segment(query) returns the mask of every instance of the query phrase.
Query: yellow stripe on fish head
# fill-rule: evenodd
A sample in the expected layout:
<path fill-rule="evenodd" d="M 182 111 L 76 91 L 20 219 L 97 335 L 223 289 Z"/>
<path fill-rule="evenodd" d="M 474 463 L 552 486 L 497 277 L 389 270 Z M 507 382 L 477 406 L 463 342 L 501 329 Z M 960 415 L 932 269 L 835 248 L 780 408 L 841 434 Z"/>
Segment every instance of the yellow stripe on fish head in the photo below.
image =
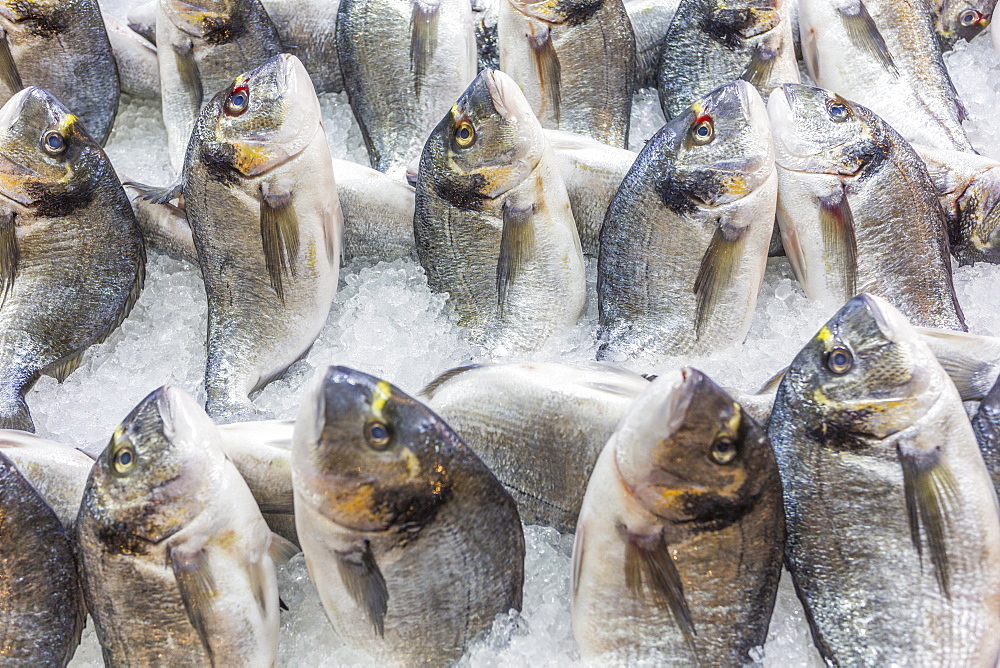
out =
<path fill-rule="evenodd" d="M 392 387 L 390 383 L 384 380 L 379 380 L 376 385 L 371 395 L 371 413 L 374 418 L 388 425 L 389 421 L 384 414 L 384 410 L 387 403 L 392 397 Z M 418 458 L 411 449 L 404 445 L 400 445 L 399 451 L 406 463 L 409 479 L 414 479 L 420 475 L 422 469 Z"/>

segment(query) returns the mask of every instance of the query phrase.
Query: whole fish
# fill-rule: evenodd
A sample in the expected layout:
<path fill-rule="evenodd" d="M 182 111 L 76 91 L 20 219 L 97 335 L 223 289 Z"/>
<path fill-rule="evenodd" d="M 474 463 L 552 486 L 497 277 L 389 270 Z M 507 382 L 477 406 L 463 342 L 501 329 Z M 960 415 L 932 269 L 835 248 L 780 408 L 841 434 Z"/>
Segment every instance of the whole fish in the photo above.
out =
<path fill-rule="evenodd" d="M 574 530 L 586 485 L 599 453 L 635 397 L 648 385 L 648 380 L 637 374 L 606 363 L 578 364 L 536 363 L 476 365 L 448 370 L 430 383 L 419 395 L 490 468 L 518 504 L 519 515 L 524 523 L 549 525 L 566 534 Z"/>
<path fill-rule="evenodd" d="M 113 15 L 103 12 L 102 17 L 112 49 L 119 76 L 121 92 L 142 99 L 159 99 L 160 95 L 159 68 L 156 47 Z"/>
<path fill-rule="evenodd" d="M 636 50 L 635 89 L 657 87 L 657 74 L 661 56 L 663 41 L 678 7 L 680 0 L 625 0 L 625 7 L 634 32 Z"/>
<path fill-rule="evenodd" d="M 658 377 L 637 397 L 602 451 L 587 487 L 574 544 L 571 607 L 573 631 L 584 660 L 623 664 L 739 666 L 751 663 L 750 649 L 764 644 L 781 572 L 784 532 L 781 482 L 773 453 L 763 429 L 732 398 L 699 371 L 687 367 Z"/>
<path fill-rule="evenodd" d="M 1000 168 L 1000 162 L 969 152 L 927 148 L 915 145 L 913 147 L 921 157 L 934 183 L 947 218 L 951 252 L 959 261 L 959 265 L 968 265 L 980 261 L 1000 263 Z"/>
<path fill-rule="evenodd" d="M 442 665 L 457 661 L 471 641 L 492 625 L 495 616 L 521 607 L 524 549 L 522 529 L 514 501 L 488 469 L 437 415 L 387 382 L 342 366 L 318 370 L 315 383 L 303 398 L 294 433 L 292 469 L 298 532 L 309 573 L 336 633 L 350 646 L 366 650 L 381 663 Z"/>
<path fill-rule="evenodd" d="M 41 666 L 67 666 L 79 644 L 87 613 L 76 565 L 71 535 L 47 503 L 6 455 L 0 451 L 0 558 L 3 564 L 2 575 L 3 586 L 0 595 L 0 660 L 6 665 Z"/>
<path fill-rule="evenodd" d="M 272 554 L 285 545 L 271 535 L 245 482 L 221 448 L 219 432 L 204 411 L 182 390 L 163 386 L 142 400 L 117 429 L 90 474 L 77 522 L 85 594 L 107 666 L 148 665 L 164 661 L 164 650 L 169 649 L 169 662 L 178 665 L 271 665 L 275 661 L 279 631 L 277 582 Z"/>
<path fill-rule="evenodd" d="M 117 112 L 119 99 L 119 74 L 97 0 L 3 0 L 0 4 L 0 104 L 5 103 L 23 87 L 37 86 L 47 90 L 80 119 L 88 134 L 102 145 L 107 141 Z"/>
<path fill-rule="evenodd" d="M 635 38 L 623 0 L 594 0 L 590 2 L 545 2 L 538 0 L 500 0 L 498 23 L 499 68 L 510 75 L 522 90 L 534 113 L 544 127 L 579 133 L 621 148 L 627 148 L 635 71 Z"/>
<path fill-rule="evenodd" d="M 643 148 L 610 205 L 601 231 L 597 286 L 602 358 L 655 358 L 667 355 L 715 350 L 743 341 L 749 329 L 766 264 L 777 194 L 774 154 L 765 106 L 753 86 L 741 80 L 724 85 L 666 124 Z"/>
<path fill-rule="evenodd" d="M 888 123 L 868 109 L 827 90 L 799 85 L 786 85 L 772 93 L 768 105 L 779 177 L 778 217 L 784 249 L 808 298 L 826 301 L 835 308 L 859 292 L 870 292 L 888 299 L 917 325 L 965 330 L 964 318 L 953 287 L 945 217 L 933 184 L 920 157 Z"/>
<path fill-rule="evenodd" d="M 958 392 L 906 317 L 882 298 L 864 294 L 850 300 L 798 354 L 780 384 L 768 430 L 781 470 L 784 487 L 787 533 L 786 561 L 807 614 L 816 646 L 829 665 L 992 665 L 1000 653 L 1000 519 L 995 492 Z"/>
<path fill-rule="evenodd" d="M 765 99 L 775 87 L 783 83 L 797 83 L 799 79 L 793 44 L 789 0 L 739 0 L 732 2 L 717 0 L 681 0 L 663 42 L 656 83 L 659 92 L 661 108 L 668 120 L 683 112 L 697 100 L 730 81 L 742 79 L 754 85 Z"/>
<path fill-rule="evenodd" d="M 207 412 L 219 421 L 251 419 L 258 413 L 247 396 L 267 384 L 307 351 L 325 323 L 337 285 L 343 220 L 317 97 L 303 66 L 296 57 L 283 54 L 238 77 L 212 99 L 200 115 L 188 151 L 180 188 L 149 194 L 163 202 L 182 193 L 186 217 L 191 227 L 208 298 L 207 364 L 206 368 Z"/>
<path fill-rule="evenodd" d="M 980 404 L 971 422 L 979 447 L 996 492 L 1000 495 L 1000 382 L 997 382 Z"/>
<path fill-rule="evenodd" d="M 61 380 L 79 366 L 86 348 L 105 339 L 127 316 L 141 291 L 145 275 L 145 253 L 141 235 L 126 195 L 111 164 L 98 143 L 88 135 L 80 120 L 46 91 L 33 87 L 20 91 L 0 109 L 0 299 L 0 427 L 35 431 L 24 396 L 44 372 Z"/>
<path fill-rule="evenodd" d="M 156 40 L 162 96 L 162 114 L 167 133 L 170 164 L 176 172 L 184 167 L 185 152 L 201 110 L 220 91 L 231 86 L 234 75 L 253 69 L 281 51 L 281 43 L 276 29 L 259 0 L 159 0 L 156 22 Z"/>
<path fill-rule="evenodd" d="M 971 151 L 972 147 L 961 124 L 965 113 L 943 63 L 940 46 L 935 35 L 929 0 L 799 0 L 800 34 L 803 55 L 809 73 L 814 82 L 870 109 L 881 117 L 908 141 L 934 148 Z"/>
<path fill-rule="evenodd" d="M 342 0 L 337 19 L 337 46 L 345 86 L 354 115 L 360 126 L 373 168 L 402 179 L 408 166 L 419 154 L 426 138 L 448 108 L 476 76 L 477 50 L 470 0 Z"/>
<path fill-rule="evenodd" d="M 931 0 L 931 9 L 935 28 L 942 50 L 948 50 L 959 40 L 970 41 L 990 24 L 997 0 Z"/>
<path fill-rule="evenodd" d="M 585 303 L 585 283 L 583 259 L 578 233 L 553 153 L 524 96 L 512 79 L 499 71 L 484 70 L 432 132 L 422 154 L 417 179 L 414 230 L 418 256 L 433 290 L 449 293 L 463 327 L 469 328 L 474 336 L 499 352 L 540 347 L 550 336 L 576 324 Z"/>

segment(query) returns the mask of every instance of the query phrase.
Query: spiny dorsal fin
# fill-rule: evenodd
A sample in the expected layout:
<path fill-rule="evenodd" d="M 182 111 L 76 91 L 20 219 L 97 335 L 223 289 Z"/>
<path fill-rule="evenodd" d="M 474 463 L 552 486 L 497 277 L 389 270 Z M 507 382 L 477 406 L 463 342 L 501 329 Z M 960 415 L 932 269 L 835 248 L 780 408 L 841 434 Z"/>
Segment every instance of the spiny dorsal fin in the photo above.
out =
<path fill-rule="evenodd" d="M 549 101 L 552 105 L 553 116 L 558 123 L 560 115 L 561 91 L 561 67 L 559 59 L 551 40 L 551 29 L 546 25 L 540 33 L 528 35 L 528 42 L 530 47 L 541 89 L 548 92 Z"/>
<path fill-rule="evenodd" d="M 763 44 L 759 44 L 754 50 L 751 59 L 740 78 L 755 86 L 761 86 L 767 82 L 770 77 L 777 59 L 778 54 L 776 50 L 768 47 Z"/>
<path fill-rule="evenodd" d="M 438 24 L 440 5 L 439 0 L 414 0 L 411 19 L 411 33 L 410 56 L 411 69 L 414 73 L 415 93 L 419 95 L 423 79 L 429 70 L 437 46 Z"/>
<path fill-rule="evenodd" d="M 181 81 L 185 87 L 193 93 L 196 102 L 196 106 L 200 108 L 204 94 L 200 75 L 194 53 L 193 43 L 189 39 L 185 44 L 173 46 L 176 65 Z"/>
<path fill-rule="evenodd" d="M 350 596 L 364 611 L 369 620 L 373 624 L 375 632 L 379 637 L 384 637 L 384 622 L 389 596 L 384 578 L 372 553 L 368 540 L 361 540 L 353 545 L 349 550 L 343 552 L 335 551 L 339 574 Z"/>
<path fill-rule="evenodd" d="M 0 212 L 0 305 L 1 307 L 12 288 L 17 274 L 19 261 L 19 249 L 16 236 L 16 227 L 15 220 L 16 214 L 12 211 Z"/>
<path fill-rule="evenodd" d="M 720 219 L 717 223 L 715 231 L 702 259 L 701 265 L 693 287 L 697 300 L 695 324 L 696 335 L 700 336 L 709 317 L 716 309 L 726 289 L 732 282 L 745 245 L 746 227 L 732 227 Z"/>
<path fill-rule="evenodd" d="M 292 196 L 290 192 L 277 189 L 266 182 L 261 185 L 260 214 L 260 229 L 266 265 L 271 284 L 280 300 L 284 301 L 283 276 L 296 276 L 295 259 L 299 253 L 300 239 L 296 215 L 292 203 Z"/>
<path fill-rule="evenodd" d="M 9 89 L 13 92 L 19 91 L 23 88 L 23 84 L 12 55 L 5 31 L 0 30 L 0 78 Z"/>
<path fill-rule="evenodd" d="M 432 399 L 435 393 L 448 381 L 465 372 L 483 366 L 480 364 L 474 364 L 457 367 L 447 370 L 429 382 L 420 392 L 418 396 L 428 399 Z"/>
<path fill-rule="evenodd" d="M 835 273 L 839 269 L 845 285 L 844 299 L 849 299 L 857 293 L 857 248 L 853 216 L 845 190 L 842 185 L 838 190 L 829 196 L 819 197 L 819 221 L 826 255 Z"/>
<path fill-rule="evenodd" d="M 175 547 L 168 549 L 168 560 L 174 574 L 182 600 L 190 622 L 198 634 L 210 660 L 214 664 L 213 650 L 209 638 L 209 623 L 212 613 L 212 603 L 217 594 L 215 583 L 207 562 L 207 555 L 203 549 L 191 554 L 184 554 Z"/>
<path fill-rule="evenodd" d="M 525 265 L 532 260 L 535 241 L 533 220 L 534 204 L 518 208 L 507 199 L 502 208 L 503 224 L 497 271 L 497 289 L 499 313 L 502 318 L 505 312 L 508 292 L 511 284 L 520 274 Z"/>
<path fill-rule="evenodd" d="M 891 75 L 898 76 L 898 70 L 883 38 L 862 0 L 856 0 L 854 2 L 837 10 L 847 30 L 850 39 L 857 47 L 877 60 Z"/>

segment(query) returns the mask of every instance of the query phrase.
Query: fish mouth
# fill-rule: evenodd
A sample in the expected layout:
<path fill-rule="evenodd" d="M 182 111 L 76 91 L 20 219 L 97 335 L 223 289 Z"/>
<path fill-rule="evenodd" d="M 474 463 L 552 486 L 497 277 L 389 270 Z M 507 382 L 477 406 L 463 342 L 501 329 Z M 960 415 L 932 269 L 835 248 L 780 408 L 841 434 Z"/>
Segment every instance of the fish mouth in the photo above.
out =
<path fill-rule="evenodd" d="M 787 156 L 801 159 L 805 159 L 813 156 L 816 152 L 805 142 L 798 141 L 798 134 L 795 128 L 796 123 L 794 109 L 797 99 L 794 89 L 789 84 L 783 84 L 778 88 L 774 89 L 769 96 L 766 107 L 767 115 L 775 145 L 778 163 L 783 167 L 788 167 L 781 163 L 780 157 Z"/>
<path fill-rule="evenodd" d="M 519 120 L 528 116 L 533 116 L 533 112 L 523 93 L 517 84 L 509 75 L 497 70 L 484 70 L 483 79 L 492 102 L 497 113 L 505 120 Z"/>
<path fill-rule="evenodd" d="M 24 113 L 26 107 L 33 99 L 46 107 L 49 116 L 52 116 L 47 93 L 42 89 L 35 87 L 28 87 L 14 94 L 0 110 L 0 197 L 27 207 L 37 202 L 24 191 L 23 184 L 40 176 L 37 171 L 14 159 L 4 148 L 8 142 L 16 143 L 20 140 L 15 127 Z"/>

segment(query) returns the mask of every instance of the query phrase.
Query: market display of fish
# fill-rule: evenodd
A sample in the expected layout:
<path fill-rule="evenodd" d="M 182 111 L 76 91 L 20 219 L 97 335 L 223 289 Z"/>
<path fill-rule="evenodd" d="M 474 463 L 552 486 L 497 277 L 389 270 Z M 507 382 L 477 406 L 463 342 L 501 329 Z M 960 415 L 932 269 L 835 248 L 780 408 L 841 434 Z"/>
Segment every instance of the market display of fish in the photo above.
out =
<path fill-rule="evenodd" d="M 402 179 L 410 162 L 418 157 L 428 135 L 454 100 L 458 98 L 477 74 L 477 52 L 470 0 L 341 0 L 337 20 L 337 47 L 346 90 L 355 116 L 360 126 L 373 168 Z"/>
<path fill-rule="evenodd" d="M 171 661 L 191 665 L 271 665 L 276 657 L 278 636 L 278 596 L 273 555 L 286 554 L 284 543 L 271 534 L 244 480 L 223 451 L 217 429 L 201 407 L 182 390 L 163 386 L 142 400 L 116 430 L 90 474 L 77 521 L 77 533 L 87 605 L 94 620 L 107 665 L 145 665 L 162 660 L 164 644 L 169 642 Z"/>
<path fill-rule="evenodd" d="M 499 71 L 486 70 L 478 76 L 431 134 L 421 156 L 416 191 L 414 230 L 418 256 L 433 290 L 447 292 L 459 316 L 459 323 L 494 350 L 512 351 L 538 348 L 551 336 L 576 324 L 585 303 L 585 282 L 582 249 L 568 198 L 550 146 L 520 89 L 511 78 Z"/>
<path fill-rule="evenodd" d="M 130 312 L 142 288 L 145 275 L 145 253 L 140 232 L 125 193 L 108 158 L 77 117 L 44 90 L 32 86 L 14 95 L 0 110 L 0 427 L 35 431 L 24 396 L 44 372 L 62 380 L 80 365 L 85 350 L 106 338 Z"/>
<path fill-rule="evenodd" d="M 632 88 L 635 77 L 635 37 L 623 0 L 593 0 L 589 2 L 541 2 L 537 0 L 500 0 L 498 26 L 499 67 L 510 76 L 522 90 L 532 110 L 544 127 L 579 133 L 620 148 L 627 148 L 632 101 Z"/>
<path fill-rule="evenodd" d="M 964 318 L 954 290 L 945 218 L 934 185 L 919 155 L 889 124 L 870 110 L 831 91 L 788 83 L 770 95 L 768 106 L 779 178 L 778 217 L 785 252 L 808 298 L 827 301 L 835 307 L 860 292 L 871 292 L 889 300 L 917 325 L 965 330 Z"/>
<path fill-rule="evenodd" d="M 342 366 L 320 369 L 302 402 L 294 433 L 292 469 L 298 533 L 310 575 L 334 629 L 349 645 L 365 649 L 380 662 L 442 664 L 456 661 L 471 641 L 491 626 L 495 616 L 521 607 L 524 548 L 522 529 L 514 501 L 488 469 L 437 415 L 386 381 Z"/>
<path fill-rule="evenodd" d="M 645 357 L 655 359 L 666 355 L 716 350 L 742 341 L 748 332 L 766 264 L 777 195 L 774 153 L 765 106 L 752 84 L 737 80 L 718 89 L 666 124 L 644 147 L 612 201 L 601 232 L 597 288 L 602 346 L 598 355 L 605 359 Z"/>
<path fill-rule="evenodd" d="M 959 395 L 926 344 L 898 310 L 879 297 L 864 294 L 850 300 L 800 352 L 780 383 L 768 431 L 782 472 L 788 533 L 786 559 L 821 655 L 837 665 L 881 665 L 885 663 L 991 665 L 1000 653 L 1000 530 L 997 497 Z"/>
<path fill-rule="evenodd" d="M 698 370 L 686 368 L 659 376 L 636 399 L 602 451 L 588 485 L 575 537 L 571 594 L 573 632 L 584 660 L 634 664 L 648 662 L 717 665 L 744 665 L 751 661 L 750 649 L 763 645 L 776 595 L 784 544 L 781 480 L 775 458 L 763 429 L 726 393 Z"/>
<path fill-rule="evenodd" d="M 943 51 L 949 49 L 959 40 L 970 41 L 990 24 L 995 8 L 997 0 L 931 0 L 930 7 L 936 33 Z"/>
<path fill-rule="evenodd" d="M 813 82 L 869 109 L 881 117 L 905 139 L 928 147 L 970 151 L 972 147 L 961 124 L 965 112 L 945 68 L 929 8 L 930 0 L 903 2 L 899 0 L 799 0 L 800 38 L 805 62 Z"/>

